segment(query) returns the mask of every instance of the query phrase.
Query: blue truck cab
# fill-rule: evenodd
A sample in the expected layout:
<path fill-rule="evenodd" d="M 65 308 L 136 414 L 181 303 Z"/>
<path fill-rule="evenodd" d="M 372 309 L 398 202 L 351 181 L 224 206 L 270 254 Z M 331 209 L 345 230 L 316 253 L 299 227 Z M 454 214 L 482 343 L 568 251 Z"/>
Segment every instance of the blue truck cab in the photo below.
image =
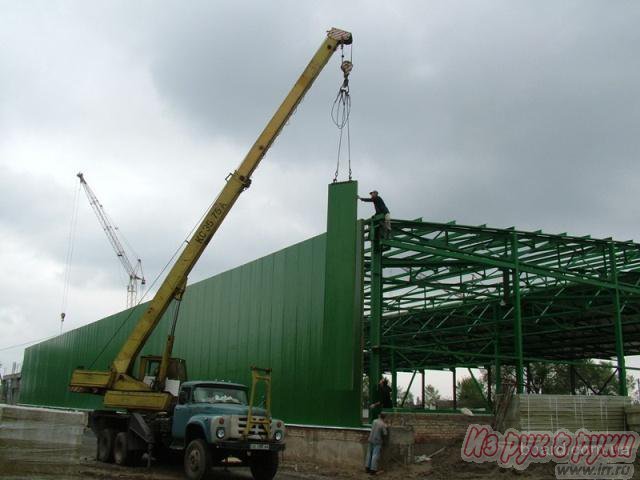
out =
<path fill-rule="evenodd" d="M 213 464 L 219 464 L 230 458 L 236 459 L 236 463 L 249 466 L 253 475 L 256 480 L 271 480 L 278 469 L 278 452 L 285 449 L 284 439 L 286 432 L 285 425 L 281 420 L 270 418 L 264 408 L 252 408 L 252 422 L 247 431 L 249 409 L 248 400 L 248 390 L 245 385 L 218 381 L 188 381 L 181 384 L 178 397 L 178 402 L 173 411 L 171 427 L 171 449 L 184 449 L 184 461 L 185 473 L 188 478 L 200 480 L 205 477 Z"/>

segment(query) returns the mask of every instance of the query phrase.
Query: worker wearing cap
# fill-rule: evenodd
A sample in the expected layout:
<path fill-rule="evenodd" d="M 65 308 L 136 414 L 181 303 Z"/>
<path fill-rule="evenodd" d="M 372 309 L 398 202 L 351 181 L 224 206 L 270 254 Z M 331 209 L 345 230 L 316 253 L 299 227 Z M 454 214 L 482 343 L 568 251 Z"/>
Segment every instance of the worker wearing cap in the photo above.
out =
<path fill-rule="evenodd" d="M 389 210 L 385 204 L 383 200 L 379 195 L 377 190 L 369 192 L 370 198 L 363 198 L 359 196 L 358 197 L 361 201 L 366 202 L 373 202 L 375 209 L 375 214 L 378 215 L 384 214 L 384 222 L 385 236 L 387 236 L 391 229 L 391 219 Z"/>

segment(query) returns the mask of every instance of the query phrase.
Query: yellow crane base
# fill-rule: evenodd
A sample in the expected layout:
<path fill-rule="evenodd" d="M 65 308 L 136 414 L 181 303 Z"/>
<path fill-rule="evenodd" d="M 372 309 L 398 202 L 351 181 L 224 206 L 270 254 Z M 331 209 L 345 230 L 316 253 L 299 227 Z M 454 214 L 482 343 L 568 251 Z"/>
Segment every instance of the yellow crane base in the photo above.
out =
<path fill-rule="evenodd" d="M 170 409 L 174 397 L 168 392 L 155 392 L 147 384 L 127 375 L 110 372 L 91 371 L 78 369 L 73 372 L 70 383 L 70 390 L 74 392 L 99 394 L 104 395 L 104 407 L 109 408 L 148 411 L 165 411 Z"/>
<path fill-rule="evenodd" d="M 109 408 L 145 411 L 169 411 L 174 397 L 169 392 L 160 392 L 122 391 L 110 390 L 105 393 L 104 400 L 104 407 Z"/>

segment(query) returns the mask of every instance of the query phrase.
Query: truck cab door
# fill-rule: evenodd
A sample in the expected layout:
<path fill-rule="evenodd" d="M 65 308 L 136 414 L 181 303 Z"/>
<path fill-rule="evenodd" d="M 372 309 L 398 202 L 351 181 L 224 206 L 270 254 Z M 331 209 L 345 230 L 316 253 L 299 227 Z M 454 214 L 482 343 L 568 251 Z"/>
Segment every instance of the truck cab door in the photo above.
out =
<path fill-rule="evenodd" d="M 172 427 L 172 437 L 177 440 L 183 440 L 185 437 L 186 427 L 188 422 L 192 415 L 191 408 L 191 399 L 192 391 L 191 387 L 182 387 L 179 392 L 178 397 L 178 403 L 174 409 Z"/>

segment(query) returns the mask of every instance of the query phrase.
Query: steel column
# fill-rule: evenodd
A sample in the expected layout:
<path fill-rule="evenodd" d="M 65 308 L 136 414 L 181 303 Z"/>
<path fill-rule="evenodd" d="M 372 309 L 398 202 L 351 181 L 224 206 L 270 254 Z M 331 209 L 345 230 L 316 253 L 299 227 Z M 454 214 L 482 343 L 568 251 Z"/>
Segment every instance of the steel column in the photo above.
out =
<path fill-rule="evenodd" d="M 500 343 L 500 324 L 498 321 L 497 316 L 499 312 L 499 307 L 495 306 L 493 310 L 494 316 L 494 320 L 496 327 L 496 331 L 494 343 L 494 351 L 495 373 L 495 394 L 498 395 L 502 393 L 502 387 L 501 383 L 502 379 L 502 368 L 501 364 Z"/>
<path fill-rule="evenodd" d="M 370 343 L 371 347 L 369 367 L 369 387 L 371 403 L 382 400 L 377 397 L 377 391 L 376 387 L 381 377 L 381 328 L 382 306 L 382 290 L 383 286 L 382 269 L 382 252 L 380 242 L 376 231 L 377 227 L 377 222 L 371 221 L 369 233 L 371 244 L 371 298 L 370 303 L 371 307 L 370 318 Z M 372 412 L 369 413 L 371 418 Z"/>
<path fill-rule="evenodd" d="M 390 351 L 391 359 L 391 365 L 392 387 L 392 404 L 394 408 L 397 407 L 397 380 L 396 359 L 396 355 L 394 345 Z"/>
<path fill-rule="evenodd" d="M 569 365 L 569 373 L 570 389 L 571 395 L 575 395 L 576 393 L 576 373 L 575 366 L 573 365 Z"/>
<path fill-rule="evenodd" d="M 456 374 L 456 370 L 457 369 L 453 368 L 451 370 L 452 374 L 453 392 L 453 408 L 457 410 L 457 393 Z"/>
<path fill-rule="evenodd" d="M 516 233 L 511 233 L 511 250 L 513 265 L 512 275 L 514 324 L 514 347 L 516 359 L 516 373 L 517 393 L 523 393 L 524 387 L 523 371 L 524 367 L 523 351 L 522 330 L 521 298 L 520 291 L 520 274 L 518 256 L 518 241 Z"/>
<path fill-rule="evenodd" d="M 614 330 L 618 372 L 619 384 L 619 394 L 624 397 L 628 394 L 626 382 L 626 367 L 625 362 L 623 337 L 620 302 L 620 294 L 618 286 L 618 276 L 615 256 L 615 252 L 613 244 L 609 242 L 608 247 L 610 266 L 610 271 L 613 282 L 615 286 L 613 290 L 614 315 Z"/>

